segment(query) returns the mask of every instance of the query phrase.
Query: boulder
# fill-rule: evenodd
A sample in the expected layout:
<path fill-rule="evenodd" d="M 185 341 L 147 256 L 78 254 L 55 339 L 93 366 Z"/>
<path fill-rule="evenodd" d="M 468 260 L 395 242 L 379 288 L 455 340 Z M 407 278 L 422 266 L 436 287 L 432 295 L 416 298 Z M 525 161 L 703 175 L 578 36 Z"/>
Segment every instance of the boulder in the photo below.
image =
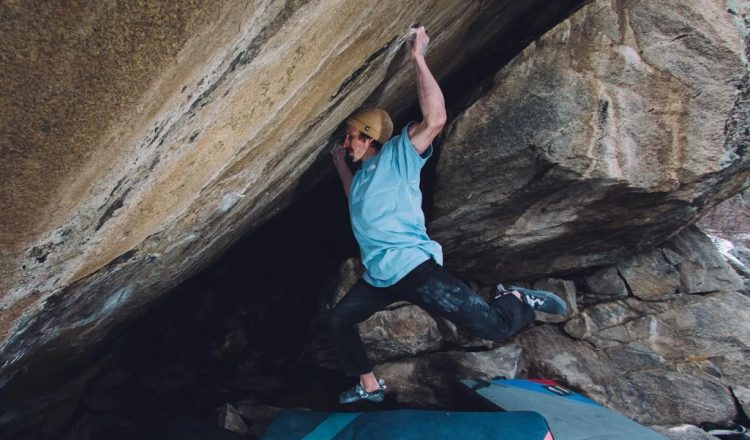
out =
<path fill-rule="evenodd" d="M 472 2 L 459 9 L 438 1 L 417 2 L 263 1 L 223 1 L 185 6 L 166 1 L 112 6 L 104 3 L 59 4 L 46 2 L 5 3 L 0 11 L 0 56 L 5 61 L 0 77 L 1 172 L 0 305 L 0 396 L 42 387 L 80 368 L 80 355 L 102 345 L 109 334 L 142 314 L 170 289 L 212 262 L 242 235 L 258 227 L 333 172 L 327 151 L 339 123 L 363 104 L 387 107 L 400 124 L 417 100 L 413 72 L 404 45 L 408 29 L 419 21 L 433 35 L 428 60 L 438 79 L 448 78 L 499 41 L 506 48 L 516 47 L 544 32 L 581 1 Z M 471 88 L 471 79 L 463 76 L 457 90 Z M 497 56 L 490 65 L 508 60 Z M 53 363 L 57 374 L 46 374 Z M 0 397 L 0 408 L 11 403 Z"/>
<path fill-rule="evenodd" d="M 640 299 L 647 300 L 657 300 L 678 292 L 681 286 L 678 272 L 673 265 L 668 262 L 661 249 L 655 249 L 650 252 L 632 257 L 622 262 L 617 264 L 617 269 L 634 295 Z"/>
<path fill-rule="evenodd" d="M 566 322 L 563 328 L 567 335 L 575 339 L 583 340 L 591 337 L 592 332 L 596 331 L 596 326 L 588 314 L 581 314 Z"/>
<path fill-rule="evenodd" d="M 437 350 L 443 345 L 443 336 L 435 320 L 429 314 L 419 307 L 408 304 L 403 304 L 377 313 L 367 320 L 359 325 L 360 334 L 372 362 L 379 362 L 406 357 Z"/>
<path fill-rule="evenodd" d="M 715 420 L 728 424 L 736 415 L 731 395 L 725 385 L 713 375 L 705 373 L 696 373 L 690 374 L 677 371 L 640 371 L 624 373 L 621 377 L 612 379 L 612 387 L 614 391 L 610 396 L 610 405 L 615 408 L 635 407 L 627 415 L 644 424 L 678 424 L 682 421 L 692 424 L 697 424 L 706 420 Z M 641 400 L 641 404 L 633 404 Z"/>
<path fill-rule="evenodd" d="M 735 271 L 745 279 L 745 290 L 750 292 L 750 242 L 750 211 L 747 200 L 750 195 L 750 188 L 744 188 L 742 192 L 716 206 L 700 219 L 697 225 L 708 234 L 723 256 Z"/>
<path fill-rule="evenodd" d="M 674 293 L 702 293 L 724 291 L 737 291 L 744 288 L 743 280 L 721 255 L 711 240 L 696 227 L 690 227 L 649 253 L 638 255 L 617 264 L 618 269 L 634 296 L 646 300 L 657 300 Z"/>
<path fill-rule="evenodd" d="M 399 403 L 424 407 L 453 407 L 457 398 L 454 387 L 457 380 L 470 378 L 487 380 L 496 377 L 515 377 L 518 371 L 518 363 L 522 348 L 516 343 L 512 342 L 491 350 L 476 352 L 450 351 L 430 354 L 394 362 L 385 363 L 374 367 L 377 375 L 386 379 L 389 395 Z"/>
<path fill-rule="evenodd" d="M 443 346 L 445 335 L 453 341 L 457 334 L 455 326 L 446 324 L 442 319 L 438 321 L 422 309 L 405 302 L 398 302 L 377 313 L 358 325 L 358 329 L 371 361 L 377 363 L 438 350 Z M 338 269 L 332 295 L 322 308 L 324 312 L 319 320 L 321 324 L 318 332 L 312 339 L 309 351 L 316 364 L 330 367 L 336 365 L 334 354 L 327 335 L 327 316 L 330 311 L 346 294 L 363 273 L 363 268 L 359 259 L 351 258 L 343 262 Z"/>
<path fill-rule="evenodd" d="M 595 0 L 528 47 L 495 77 L 495 86 L 449 125 L 436 172 L 433 220 L 428 224 L 434 238 L 442 243 L 449 265 L 469 278 L 492 282 L 504 277 L 532 279 L 551 274 L 609 265 L 664 242 L 713 206 L 740 191 L 749 175 L 746 148 L 749 136 L 747 43 L 748 33 L 736 12 L 721 2 L 692 2 L 681 0 L 650 2 Z"/>
<path fill-rule="evenodd" d="M 612 408 L 641 423 L 648 425 L 668 425 L 686 423 L 697 424 L 706 420 L 728 422 L 735 417 L 734 404 L 728 389 L 718 378 L 704 372 L 681 372 L 664 364 L 655 353 L 643 350 L 637 343 L 623 344 L 604 350 L 573 342 L 553 328 L 546 326 L 535 328 L 521 335 L 520 342 L 524 349 L 521 362 L 524 367 L 522 374 L 531 377 L 549 377 L 580 391 L 599 402 Z"/>
<path fill-rule="evenodd" d="M 750 348 L 750 328 L 747 324 L 750 299 L 738 293 L 729 292 L 702 296 L 684 296 L 658 304 L 632 299 L 601 304 L 585 309 L 565 325 L 565 331 L 575 338 L 582 339 L 587 343 L 579 343 L 550 326 L 535 327 L 519 336 L 518 340 L 524 349 L 521 361 L 523 374 L 551 377 L 582 391 L 602 403 L 612 407 L 645 424 L 669 426 L 682 423 L 698 424 L 705 421 L 724 423 L 731 421 L 737 414 L 730 389 L 747 386 L 746 361 Z"/>
<path fill-rule="evenodd" d="M 645 423 L 667 426 L 704 421 L 728 422 L 737 416 L 732 393 L 747 408 L 748 298 L 736 293 L 737 283 L 694 230 L 675 236 L 712 206 L 741 189 L 748 177 L 748 120 L 747 30 L 735 10 L 719 2 L 648 2 L 595 0 L 537 41 L 495 76 L 488 92 L 464 73 L 478 67 L 495 72 L 505 58 L 584 1 L 470 2 L 457 9 L 443 2 L 239 1 L 225 1 L 180 7 L 166 1 L 129 5 L 10 2 L 0 7 L 0 55 L 9 67 L 0 72 L 1 223 L 0 246 L 0 433 L 55 438 L 79 405 L 117 405 L 104 399 L 78 399 L 99 368 L 92 358 L 114 332 L 151 308 L 170 288 L 214 261 L 239 237 L 261 225 L 331 173 L 327 149 L 341 120 L 363 104 L 384 106 L 402 123 L 415 112 L 414 75 L 403 47 L 408 26 L 421 21 L 433 35 L 428 60 L 438 78 L 460 94 L 451 105 L 459 115 L 438 147 L 431 234 L 444 245 L 447 263 L 466 277 L 491 284 L 500 278 L 534 280 L 565 297 L 572 311 L 562 329 L 548 323 L 530 328 L 502 347 L 471 339 L 413 306 L 397 304 L 361 325 L 365 341 L 400 402 L 422 406 L 452 402 L 444 384 L 459 377 L 540 376 L 556 378 Z M 576 287 L 561 277 L 587 268 L 608 269 L 590 282 L 608 302 L 578 311 Z M 217 356 L 228 363 L 249 347 L 245 332 L 229 328 Z M 256 426 L 243 407 L 225 408 L 222 419 L 254 434 Z M 252 375 L 232 386 L 274 391 L 282 385 L 275 376 Z M 344 267 L 335 296 L 340 298 L 359 275 L 356 260 Z M 157 389 L 175 387 L 183 380 L 153 373 L 139 376 Z M 638 285 L 636 298 L 624 298 L 612 270 Z M 625 259 L 645 252 L 647 262 L 620 267 Z M 481 351 L 433 352 L 458 345 Z M 668 287 L 649 288 L 664 277 Z"/>
<path fill-rule="evenodd" d="M 609 266 L 597 270 L 585 277 L 585 283 L 589 293 L 598 296 L 609 298 L 620 298 L 628 296 L 628 289 L 623 278 L 615 266 Z"/>
<path fill-rule="evenodd" d="M 624 301 L 613 301 L 588 308 L 565 324 L 564 329 L 569 335 L 577 339 L 589 339 L 597 335 L 602 331 L 617 326 L 642 315 L 638 312 L 632 309 Z"/>
<path fill-rule="evenodd" d="M 699 293 L 740 290 L 744 285 L 742 278 L 733 270 L 708 236 L 695 226 L 686 229 L 662 245 L 664 255 L 668 262 L 676 268 L 680 275 L 680 291 L 686 293 Z"/>

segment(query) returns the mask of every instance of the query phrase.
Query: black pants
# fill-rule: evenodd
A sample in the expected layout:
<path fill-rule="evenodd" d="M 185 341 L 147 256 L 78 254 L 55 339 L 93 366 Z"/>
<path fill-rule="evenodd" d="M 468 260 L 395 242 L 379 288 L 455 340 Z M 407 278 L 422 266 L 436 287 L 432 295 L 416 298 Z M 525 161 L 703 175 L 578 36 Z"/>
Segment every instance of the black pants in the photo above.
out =
<path fill-rule="evenodd" d="M 370 372 L 372 368 L 355 325 L 395 302 L 407 301 L 424 309 L 429 313 L 439 315 L 470 331 L 475 335 L 484 339 L 499 341 L 508 339 L 534 320 L 534 311 L 529 305 L 512 295 L 505 295 L 488 303 L 475 292 L 431 259 L 418 266 L 396 284 L 383 288 L 374 287 L 360 279 L 334 308 L 330 314 L 329 327 L 333 343 L 338 353 L 342 368 L 347 376 L 354 376 Z"/>

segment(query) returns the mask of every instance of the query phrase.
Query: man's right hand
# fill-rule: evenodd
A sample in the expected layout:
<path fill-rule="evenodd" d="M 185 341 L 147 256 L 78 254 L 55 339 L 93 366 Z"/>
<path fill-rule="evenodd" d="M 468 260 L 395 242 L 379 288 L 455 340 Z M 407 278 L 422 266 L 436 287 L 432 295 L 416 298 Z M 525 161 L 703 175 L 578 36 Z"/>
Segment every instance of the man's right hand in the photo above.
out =
<path fill-rule="evenodd" d="M 344 148 L 340 145 L 338 144 L 334 144 L 330 151 L 334 163 L 341 162 L 344 160 L 344 156 L 345 152 Z"/>
<path fill-rule="evenodd" d="M 330 151 L 335 168 L 342 182 L 343 188 L 346 195 L 348 198 L 353 177 L 352 173 L 344 159 L 346 151 L 341 144 L 335 143 Z"/>

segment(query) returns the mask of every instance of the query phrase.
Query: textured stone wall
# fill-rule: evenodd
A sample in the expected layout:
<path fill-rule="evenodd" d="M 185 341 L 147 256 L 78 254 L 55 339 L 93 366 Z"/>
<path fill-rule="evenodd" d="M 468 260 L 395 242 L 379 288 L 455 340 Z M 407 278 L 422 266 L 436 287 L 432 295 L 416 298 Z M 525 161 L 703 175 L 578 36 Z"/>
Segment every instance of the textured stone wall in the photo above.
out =
<path fill-rule="evenodd" d="M 94 3 L 4 2 L 0 7 L 0 60 L 0 121 L 2 230 L 0 240 L 0 387 L 9 401 L 33 385 L 40 388 L 86 361 L 79 357 L 121 324 L 144 312 L 164 292 L 216 258 L 241 235 L 257 227 L 331 172 L 326 151 L 330 136 L 345 117 L 366 102 L 382 105 L 398 116 L 416 103 L 412 69 L 402 47 L 408 27 L 419 22 L 433 35 L 428 59 L 438 77 L 444 79 L 481 53 L 489 41 L 516 39 L 520 43 L 550 27 L 580 2 L 496 2 L 441 0 L 414 2 L 231 0 L 222 2 L 98 2 Z M 510 34 L 522 26 L 525 33 Z"/>
<path fill-rule="evenodd" d="M 741 19 L 744 9 L 730 8 L 722 1 L 691 2 L 599 1 L 593 2 L 535 42 L 495 77 L 495 87 L 457 118 L 448 129 L 437 169 L 434 216 L 429 226 L 446 251 L 448 265 L 470 276 L 490 281 L 503 277 L 526 278 L 608 264 L 663 242 L 721 200 L 737 193 L 748 177 L 748 108 L 747 24 Z"/>
<path fill-rule="evenodd" d="M 542 322 L 504 347 L 473 339 L 411 306 L 399 306 L 362 325 L 383 369 L 404 379 L 393 386 L 402 402 L 441 400 L 413 383 L 439 384 L 447 374 L 540 374 L 560 378 L 647 424 L 695 423 L 705 401 L 711 419 L 725 422 L 737 415 L 732 396 L 746 400 L 747 328 L 734 326 L 729 314 L 746 323 L 747 297 L 736 293 L 741 283 L 717 255 L 701 259 L 709 241 L 686 228 L 711 207 L 742 189 L 749 175 L 748 4 L 736 1 L 460 1 L 226 0 L 222 2 L 5 2 L 0 5 L 0 180 L 0 429 L 54 406 L 69 408 L 70 393 L 49 401 L 36 396 L 91 361 L 86 355 L 120 326 L 146 311 L 164 292 L 219 257 L 237 238 L 271 218 L 331 172 L 326 150 L 341 120 L 364 103 L 382 105 L 400 121 L 413 114 L 416 102 L 413 73 L 402 47 L 408 27 L 421 22 L 433 36 L 427 60 L 446 89 L 454 119 L 437 147 L 434 204 L 429 230 L 444 246 L 447 264 L 461 276 L 480 281 L 525 280 L 563 295 L 571 310 L 560 322 L 540 316 Z M 500 69 L 503 62 L 487 59 L 531 43 L 509 66 L 492 72 L 489 86 L 472 69 Z M 404 357 L 450 348 L 477 351 L 429 354 L 411 362 Z M 580 297 L 575 281 L 561 278 L 572 271 L 585 278 Z M 681 388 L 702 394 L 701 400 L 682 400 Z M 662 413 L 653 410 L 676 400 L 681 402 Z M 588 4 L 559 24 L 582 3 Z"/>

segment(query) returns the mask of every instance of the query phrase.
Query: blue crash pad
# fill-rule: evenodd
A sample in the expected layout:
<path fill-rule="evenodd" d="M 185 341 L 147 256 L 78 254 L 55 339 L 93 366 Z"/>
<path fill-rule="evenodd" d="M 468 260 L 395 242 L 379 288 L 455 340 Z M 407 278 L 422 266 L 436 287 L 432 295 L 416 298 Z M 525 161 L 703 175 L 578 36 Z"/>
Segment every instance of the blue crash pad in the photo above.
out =
<path fill-rule="evenodd" d="M 613 410 L 607 408 L 581 395 L 560 387 L 551 387 L 525 380 L 510 380 L 503 379 L 488 381 L 462 380 L 461 383 L 479 396 L 495 405 L 499 409 L 507 411 L 534 411 L 540 413 L 547 421 L 555 440 L 667 440 L 667 438 Z"/>
<path fill-rule="evenodd" d="M 462 439 L 481 440 L 485 439 L 520 440 L 542 440 L 549 439 L 549 428 L 544 418 L 536 412 L 456 412 L 412 410 L 379 411 L 363 413 L 330 413 L 295 410 L 286 410 L 279 413 L 264 434 L 261 440 L 352 440 L 356 439 L 379 440 L 449 440 Z"/>

